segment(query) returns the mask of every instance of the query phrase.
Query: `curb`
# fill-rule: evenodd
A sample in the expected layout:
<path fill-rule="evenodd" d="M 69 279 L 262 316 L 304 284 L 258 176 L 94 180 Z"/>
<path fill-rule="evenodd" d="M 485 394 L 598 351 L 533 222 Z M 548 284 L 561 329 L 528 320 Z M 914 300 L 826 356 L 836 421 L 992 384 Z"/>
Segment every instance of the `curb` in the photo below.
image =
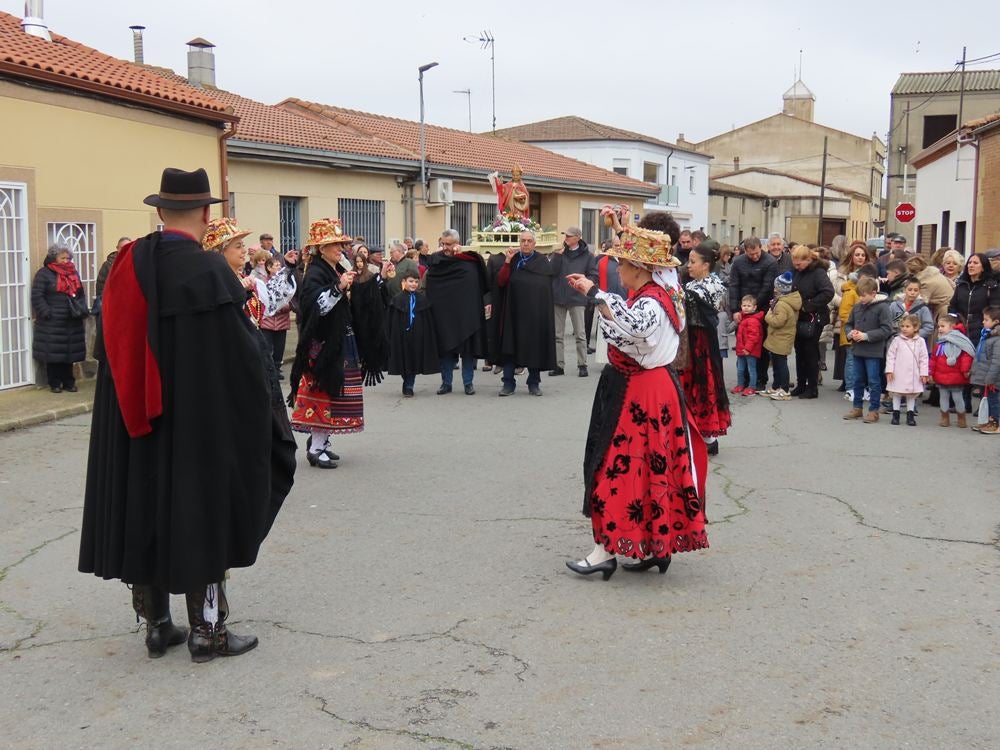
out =
<path fill-rule="evenodd" d="M 92 403 L 83 403 L 56 409 L 43 411 L 29 416 L 17 419 L 0 421 L 0 433 L 10 432 L 15 430 L 34 426 L 88 413 L 92 411 Z"/>

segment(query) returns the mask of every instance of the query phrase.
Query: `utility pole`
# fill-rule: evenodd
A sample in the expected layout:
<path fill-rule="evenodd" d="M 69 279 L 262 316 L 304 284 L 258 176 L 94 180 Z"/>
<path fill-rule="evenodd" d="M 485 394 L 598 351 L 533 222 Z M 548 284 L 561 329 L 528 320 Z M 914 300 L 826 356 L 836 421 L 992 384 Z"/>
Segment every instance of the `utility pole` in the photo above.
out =
<path fill-rule="evenodd" d="M 822 162 L 821 183 L 819 205 L 819 218 L 817 234 L 817 245 L 823 245 L 823 233 L 825 194 L 825 187 L 827 172 L 827 159 L 828 137 L 824 136 L 823 158 Z"/>
<path fill-rule="evenodd" d="M 960 85 L 960 94 L 958 116 L 956 126 L 956 160 L 955 181 L 959 179 L 959 171 L 960 165 L 959 160 L 962 144 L 960 138 L 961 130 L 963 123 L 963 113 L 967 49 L 964 45 L 963 50 L 962 59 L 958 62 L 961 66 Z"/>
<path fill-rule="evenodd" d="M 453 93 L 463 94 L 467 96 L 468 100 L 468 129 L 471 134 L 472 130 L 472 123 L 471 100 L 471 90 L 472 89 L 468 88 L 463 90 L 453 90 Z"/>
<path fill-rule="evenodd" d="M 492 98 L 492 130 L 494 134 L 496 130 L 496 94 L 495 71 L 495 39 L 489 30 L 483 30 L 480 34 L 478 38 L 470 36 L 463 37 L 464 41 L 472 43 L 479 42 L 482 49 L 490 48 L 491 58 Z"/>
<path fill-rule="evenodd" d="M 420 169 L 421 191 L 421 199 L 426 203 L 427 196 L 426 195 L 427 186 L 426 177 L 426 157 L 425 134 L 425 117 L 424 106 L 423 83 L 424 73 L 439 64 L 436 62 L 432 62 L 418 67 L 418 75 L 420 98 L 420 130 L 419 134 L 420 142 Z"/>

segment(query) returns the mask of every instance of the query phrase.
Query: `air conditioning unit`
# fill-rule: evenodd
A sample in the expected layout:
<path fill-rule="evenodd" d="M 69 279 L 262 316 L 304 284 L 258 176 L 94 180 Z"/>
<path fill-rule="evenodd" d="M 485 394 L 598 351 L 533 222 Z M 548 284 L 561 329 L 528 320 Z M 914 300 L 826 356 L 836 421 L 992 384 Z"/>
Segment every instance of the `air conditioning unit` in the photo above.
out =
<path fill-rule="evenodd" d="M 453 181 L 449 179 L 433 179 L 429 181 L 428 198 L 428 203 L 437 204 L 451 204 L 453 201 Z"/>

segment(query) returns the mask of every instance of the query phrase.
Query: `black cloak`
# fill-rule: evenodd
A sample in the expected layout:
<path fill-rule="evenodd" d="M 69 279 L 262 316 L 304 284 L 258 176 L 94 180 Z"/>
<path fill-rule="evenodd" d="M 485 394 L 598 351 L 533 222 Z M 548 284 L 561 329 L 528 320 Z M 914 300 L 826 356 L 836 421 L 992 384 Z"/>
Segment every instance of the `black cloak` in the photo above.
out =
<path fill-rule="evenodd" d="M 515 365 L 535 369 L 552 369 L 556 367 L 554 311 L 552 285 L 554 270 L 546 257 L 536 251 L 527 261 L 521 262 L 519 252 L 508 265 L 510 275 L 506 286 L 498 286 L 500 298 L 499 311 L 495 308 L 493 312 L 496 321 L 497 363 L 512 361 Z"/>
<path fill-rule="evenodd" d="M 389 346 L 388 372 L 393 375 L 439 374 L 440 370 L 440 361 L 430 305 L 424 293 L 402 291 L 391 299 L 387 315 L 386 328 Z M 414 321 L 408 332 L 411 294 L 414 298 Z"/>
<path fill-rule="evenodd" d="M 292 484 L 295 465 L 295 444 L 261 337 L 244 313 L 245 291 L 220 254 L 204 252 L 196 240 L 182 235 L 155 233 L 134 243 L 134 276 L 149 308 L 136 324 L 143 327 L 161 384 L 162 412 L 150 419 L 151 431 L 137 438 L 128 435 L 110 362 L 99 364 L 94 403 L 78 570 L 129 583 L 155 585 L 173 593 L 195 592 L 222 580 L 228 568 L 251 566 Z M 108 303 L 113 298 L 117 279 L 112 275 L 104 295 Z"/>
<path fill-rule="evenodd" d="M 451 256 L 438 252 L 430 256 L 426 273 L 424 278 L 427 297 L 430 302 L 440 356 L 444 357 L 456 353 L 477 358 L 486 356 L 488 349 L 484 303 L 489 289 L 486 278 L 485 264 L 480 256 L 471 252 L 464 252 Z"/>
<path fill-rule="evenodd" d="M 385 332 L 385 311 L 389 300 L 388 292 L 380 275 L 372 275 L 363 282 L 356 276 L 350 290 L 351 317 L 362 368 L 365 374 L 365 385 L 375 385 L 382 381 L 382 373 L 387 369 L 389 352 Z"/>

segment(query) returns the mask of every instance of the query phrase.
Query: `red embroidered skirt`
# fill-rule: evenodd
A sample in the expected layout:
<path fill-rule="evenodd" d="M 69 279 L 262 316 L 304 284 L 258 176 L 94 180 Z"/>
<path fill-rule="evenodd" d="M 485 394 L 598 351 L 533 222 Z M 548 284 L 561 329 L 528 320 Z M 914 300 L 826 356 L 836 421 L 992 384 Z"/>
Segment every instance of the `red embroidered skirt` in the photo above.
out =
<path fill-rule="evenodd" d="M 689 417 L 703 436 L 712 437 L 725 435 L 731 425 L 731 415 L 723 377 L 721 357 L 718 352 L 717 338 L 715 348 L 711 346 L 708 336 L 717 337 L 716 330 L 700 327 L 691 327 L 690 338 L 689 366 L 679 373 L 688 409 Z"/>
<path fill-rule="evenodd" d="M 640 559 L 652 555 L 658 557 L 708 547 L 704 502 L 707 465 L 706 447 L 694 425 L 686 426 L 683 417 L 681 398 L 674 380 L 666 367 L 637 371 L 628 377 L 621 409 L 608 446 L 594 476 L 590 498 L 590 511 L 595 541 L 611 553 Z"/>
<path fill-rule="evenodd" d="M 342 393 L 336 396 L 326 393 L 319 385 L 310 372 L 304 373 L 301 378 L 290 423 L 293 429 L 300 432 L 310 432 L 314 430 L 323 430 L 336 434 L 358 433 L 364 430 L 363 377 L 358 364 L 353 335 L 349 333 L 345 340 L 344 385 Z M 310 352 L 310 365 L 314 362 L 323 344 L 319 343 Z"/>

